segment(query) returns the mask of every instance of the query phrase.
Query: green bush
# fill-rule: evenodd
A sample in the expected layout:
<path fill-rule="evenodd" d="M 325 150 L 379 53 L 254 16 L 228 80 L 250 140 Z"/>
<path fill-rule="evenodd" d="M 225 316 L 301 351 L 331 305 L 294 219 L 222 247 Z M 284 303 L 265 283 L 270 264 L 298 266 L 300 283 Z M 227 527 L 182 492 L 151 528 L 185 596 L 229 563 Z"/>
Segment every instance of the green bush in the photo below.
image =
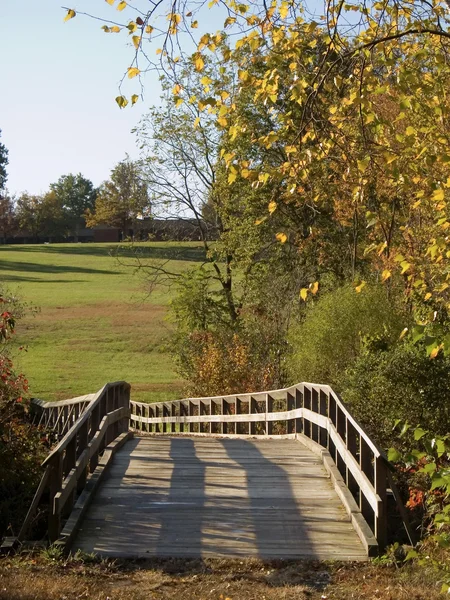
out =
<path fill-rule="evenodd" d="M 332 385 L 338 392 L 342 386 L 342 382 L 346 369 L 356 361 L 363 350 L 366 338 L 377 339 L 380 346 L 387 346 L 397 339 L 405 323 L 405 319 L 393 300 L 388 298 L 385 288 L 377 285 L 367 286 L 358 294 L 352 285 L 348 284 L 325 294 L 317 301 L 307 306 L 303 319 L 291 328 L 289 340 L 293 350 L 289 368 L 291 381 L 307 381 Z"/>
<path fill-rule="evenodd" d="M 352 412 L 369 434 L 383 446 L 388 447 L 398 443 L 398 433 L 393 430 L 393 425 L 398 418 L 415 426 L 418 425 L 439 435 L 444 435 L 450 431 L 450 357 L 439 355 L 434 359 L 429 358 L 422 344 L 415 345 L 410 341 L 400 341 L 391 347 L 383 350 L 369 343 L 353 366 L 346 371 L 342 384 L 342 397 L 349 405 Z"/>

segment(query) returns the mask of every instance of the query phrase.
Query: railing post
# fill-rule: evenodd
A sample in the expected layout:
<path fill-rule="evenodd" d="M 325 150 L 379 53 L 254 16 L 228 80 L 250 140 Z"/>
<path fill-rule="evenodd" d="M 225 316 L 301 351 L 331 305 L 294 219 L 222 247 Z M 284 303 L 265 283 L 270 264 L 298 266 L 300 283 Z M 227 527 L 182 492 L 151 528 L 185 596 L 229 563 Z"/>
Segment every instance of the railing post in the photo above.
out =
<path fill-rule="evenodd" d="M 273 412 L 273 398 L 268 394 L 266 394 L 266 435 L 271 436 L 273 432 L 273 422 L 270 420 L 268 420 L 267 415 L 268 415 Z"/>
<path fill-rule="evenodd" d="M 249 404 L 249 413 L 250 415 L 257 414 L 257 402 L 254 397 L 250 397 Z M 250 421 L 249 424 L 249 434 L 252 435 L 256 435 L 257 427 L 257 422 L 255 421 Z"/>
<path fill-rule="evenodd" d="M 296 389 L 295 396 L 295 405 L 296 409 L 304 408 L 303 407 L 303 394 L 301 390 L 297 387 Z M 302 433 L 303 431 L 303 419 L 300 417 L 295 419 L 295 433 Z"/>
<path fill-rule="evenodd" d="M 386 508 L 387 496 L 387 467 L 382 456 L 378 456 L 375 460 L 374 469 L 374 484 L 375 490 L 379 498 L 377 509 L 377 514 L 375 517 L 375 535 L 381 551 L 385 548 L 387 543 L 387 512 Z"/>
<path fill-rule="evenodd" d="M 50 542 L 55 542 L 59 537 L 61 529 L 61 514 L 55 510 L 55 495 L 61 490 L 63 478 L 63 461 L 61 453 L 57 453 L 53 458 L 51 466 L 51 471 L 49 485 L 50 489 L 49 496 L 49 514 L 48 531 Z"/>
<path fill-rule="evenodd" d="M 328 418 L 329 412 L 329 395 L 322 390 L 320 390 L 319 399 L 319 413 L 320 415 Z M 319 442 L 321 446 L 328 449 L 329 439 L 328 430 L 322 427 L 319 427 Z"/>
<path fill-rule="evenodd" d="M 80 429 L 78 436 L 78 453 L 77 460 L 87 447 L 88 443 L 89 420 L 87 419 Z M 77 491 L 80 492 L 84 487 L 86 483 L 88 471 L 88 465 L 86 465 L 82 474 L 81 474 L 77 483 Z"/>
<path fill-rule="evenodd" d="M 290 411 L 295 409 L 295 399 L 293 395 L 291 393 L 287 392 L 286 397 L 287 411 Z M 287 421 L 287 425 L 286 430 L 288 434 L 294 434 L 295 432 L 295 419 L 289 418 Z"/>
<path fill-rule="evenodd" d="M 305 386 L 303 396 L 303 407 L 307 410 L 311 410 L 311 390 Z M 304 435 L 310 438 L 312 437 L 311 430 L 311 424 L 308 418 L 303 417 L 302 422 L 302 428 Z"/>

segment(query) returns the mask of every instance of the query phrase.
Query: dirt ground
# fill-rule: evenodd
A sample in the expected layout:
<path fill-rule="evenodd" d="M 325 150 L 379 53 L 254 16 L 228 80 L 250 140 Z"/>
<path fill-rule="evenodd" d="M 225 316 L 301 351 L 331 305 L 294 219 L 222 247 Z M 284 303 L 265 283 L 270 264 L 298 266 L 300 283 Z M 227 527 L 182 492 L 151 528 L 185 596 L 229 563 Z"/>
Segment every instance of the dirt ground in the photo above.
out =
<path fill-rule="evenodd" d="M 300 561 L 220 560 L 165 560 L 113 562 L 96 560 L 91 557 L 53 558 L 47 555 L 29 556 L 0 559 L 0 600 L 164 600 L 168 599 L 199 600 L 332 600 L 432 600 L 444 597 L 439 594 L 441 585 L 435 573 L 409 565 L 401 568 L 369 564 L 346 564 Z"/>

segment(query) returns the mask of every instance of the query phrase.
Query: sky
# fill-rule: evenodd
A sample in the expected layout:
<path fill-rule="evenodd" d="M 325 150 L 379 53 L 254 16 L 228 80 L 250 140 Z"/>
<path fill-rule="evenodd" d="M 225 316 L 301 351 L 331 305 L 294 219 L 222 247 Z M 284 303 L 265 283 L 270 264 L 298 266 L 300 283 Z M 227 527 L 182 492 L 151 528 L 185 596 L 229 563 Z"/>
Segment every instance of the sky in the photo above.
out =
<path fill-rule="evenodd" d="M 134 54 L 129 39 L 125 34 L 106 34 L 101 29 L 102 23 L 79 14 L 68 22 L 64 22 L 65 11 L 60 5 L 125 22 L 137 17 L 136 12 L 128 8 L 121 13 L 102 0 L 0 0 L 0 119 L 1 141 L 9 151 L 9 158 L 7 187 L 12 194 L 27 191 L 33 194 L 41 194 L 63 174 L 80 172 L 98 185 L 109 176 L 111 169 L 128 154 L 132 158 L 139 157 L 134 135 L 131 131 L 152 104 L 158 104 L 160 92 L 158 77 L 155 73 L 145 74 L 145 100 L 121 110 L 115 103 L 119 83 Z M 137 78 L 126 82 L 125 91 L 128 96 L 141 91 Z M 142 0 L 135 1 L 142 6 L 149 3 Z"/>

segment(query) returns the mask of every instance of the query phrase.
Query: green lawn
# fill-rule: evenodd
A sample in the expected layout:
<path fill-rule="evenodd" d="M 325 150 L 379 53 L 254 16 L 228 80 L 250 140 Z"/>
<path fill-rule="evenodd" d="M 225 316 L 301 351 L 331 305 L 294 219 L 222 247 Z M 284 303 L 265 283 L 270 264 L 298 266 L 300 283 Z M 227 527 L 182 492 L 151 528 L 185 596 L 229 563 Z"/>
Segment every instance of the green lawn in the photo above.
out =
<path fill-rule="evenodd" d="M 154 401 L 181 397 L 182 382 L 175 372 L 173 362 L 165 347 L 171 326 L 165 319 L 171 292 L 167 287 L 158 286 L 150 295 L 145 291 L 148 286 L 144 273 L 136 270 L 136 262 L 131 251 L 125 252 L 120 261 L 112 255 L 118 247 L 113 244 L 54 244 L 46 245 L 0 246 L 0 281 L 27 303 L 40 309 L 36 315 L 29 315 L 19 321 L 17 328 L 17 342 L 26 346 L 28 351 L 20 351 L 14 362 L 29 379 L 31 395 L 50 400 L 66 398 L 96 391 L 107 381 L 126 380 L 132 384 L 132 397 L 137 400 Z M 197 243 L 139 243 L 138 248 L 144 263 L 165 264 L 170 259 L 170 268 L 179 272 L 204 259 L 202 249 Z"/>

